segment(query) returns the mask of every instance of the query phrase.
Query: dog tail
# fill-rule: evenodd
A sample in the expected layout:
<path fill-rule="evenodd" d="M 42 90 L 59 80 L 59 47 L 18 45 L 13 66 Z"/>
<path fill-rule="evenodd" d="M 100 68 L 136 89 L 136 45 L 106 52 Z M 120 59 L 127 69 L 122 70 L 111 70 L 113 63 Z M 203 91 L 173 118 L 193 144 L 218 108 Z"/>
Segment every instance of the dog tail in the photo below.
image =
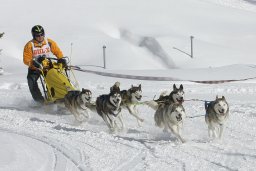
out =
<path fill-rule="evenodd" d="M 120 92 L 120 82 L 116 82 L 110 89 L 110 92 L 116 91 L 114 92 Z"/>
<path fill-rule="evenodd" d="M 154 110 L 157 110 L 158 108 L 158 103 L 153 100 L 149 101 L 144 102 L 144 104 L 148 105 L 150 107 Z"/>
<path fill-rule="evenodd" d="M 160 96 L 168 96 L 170 93 L 170 91 L 166 90 L 162 92 L 161 92 Z"/>

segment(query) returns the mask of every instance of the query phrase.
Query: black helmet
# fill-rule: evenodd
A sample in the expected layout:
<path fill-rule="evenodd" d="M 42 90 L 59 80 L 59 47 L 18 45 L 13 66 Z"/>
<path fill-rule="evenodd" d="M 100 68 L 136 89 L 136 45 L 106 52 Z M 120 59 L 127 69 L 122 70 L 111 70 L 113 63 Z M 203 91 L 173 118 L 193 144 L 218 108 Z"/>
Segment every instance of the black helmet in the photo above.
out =
<path fill-rule="evenodd" d="M 45 35 L 44 28 L 43 27 L 39 25 L 35 25 L 34 27 L 33 25 L 31 32 L 34 39 L 35 37 L 35 35 L 39 35 L 40 34 L 44 36 Z"/>

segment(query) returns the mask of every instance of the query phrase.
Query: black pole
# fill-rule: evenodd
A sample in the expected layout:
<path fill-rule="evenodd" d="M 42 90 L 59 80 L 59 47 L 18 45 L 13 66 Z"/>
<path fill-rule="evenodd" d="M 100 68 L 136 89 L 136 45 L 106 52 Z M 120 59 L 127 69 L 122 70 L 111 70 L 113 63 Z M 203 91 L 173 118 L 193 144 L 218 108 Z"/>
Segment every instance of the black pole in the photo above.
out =
<path fill-rule="evenodd" d="M 48 99 L 47 93 L 44 82 L 41 75 L 39 77 L 41 82 L 44 93 L 45 97 L 45 99 Z"/>
<path fill-rule="evenodd" d="M 191 36 L 190 35 L 191 43 L 191 58 L 193 58 L 193 38 L 195 37 Z"/>
<path fill-rule="evenodd" d="M 0 38 L 2 38 L 5 33 L 3 32 L 4 33 L 0 33 Z"/>
<path fill-rule="evenodd" d="M 106 68 L 106 53 L 105 52 L 106 46 L 104 44 L 103 49 L 103 60 L 104 66 L 103 66 L 105 70 Z"/>

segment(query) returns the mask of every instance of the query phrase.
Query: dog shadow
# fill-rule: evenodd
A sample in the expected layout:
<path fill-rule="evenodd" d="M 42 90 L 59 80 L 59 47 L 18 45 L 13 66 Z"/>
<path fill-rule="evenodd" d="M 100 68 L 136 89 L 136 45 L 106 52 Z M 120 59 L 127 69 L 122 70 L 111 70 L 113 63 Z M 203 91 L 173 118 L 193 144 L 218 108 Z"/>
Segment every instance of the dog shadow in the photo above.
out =
<path fill-rule="evenodd" d="M 170 142 L 170 141 L 174 142 L 177 141 L 177 138 L 172 135 L 172 134 L 168 132 L 165 132 L 158 134 L 155 136 L 153 140 L 156 141 L 166 141 Z"/>
<path fill-rule="evenodd" d="M 140 131 L 136 129 L 128 128 L 130 129 L 127 129 L 126 133 L 129 134 L 134 134 L 147 133 L 146 131 Z"/>
<path fill-rule="evenodd" d="M 114 136 L 128 141 L 135 141 L 145 145 L 148 144 L 179 144 L 177 138 L 173 136 L 172 135 L 172 134 L 168 132 L 158 133 L 157 135 L 151 134 L 145 131 L 135 130 L 137 129 L 131 129 L 131 128 L 127 130 L 126 134 L 123 135 L 116 135 Z M 134 134 L 134 136 L 131 136 L 131 134 Z M 127 137 L 128 135 L 129 137 Z"/>

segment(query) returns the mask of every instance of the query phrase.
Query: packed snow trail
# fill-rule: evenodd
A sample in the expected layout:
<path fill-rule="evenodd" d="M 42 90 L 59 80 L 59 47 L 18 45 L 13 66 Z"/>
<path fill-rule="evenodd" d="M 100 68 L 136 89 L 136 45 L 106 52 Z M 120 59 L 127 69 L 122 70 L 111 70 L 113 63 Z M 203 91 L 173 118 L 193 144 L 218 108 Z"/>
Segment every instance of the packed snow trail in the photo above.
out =
<path fill-rule="evenodd" d="M 255 132 L 256 115 L 254 111 L 256 106 L 255 99 L 255 95 L 256 89 L 253 83 L 239 83 L 215 85 L 209 85 L 191 84 L 183 83 L 185 92 L 185 99 L 196 99 L 213 100 L 217 94 L 225 96 L 230 106 L 230 118 L 226 124 L 222 140 L 209 141 L 207 133 L 207 127 L 204 121 L 204 103 L 200 101 L 185 101 L 184 105 L 188 117 L 185 119 L 183 134 L 187 141 L 184 145 L 177 142 L 174 136 L 168 133 L 163 133 L 162 130 L 156 127 L 153 119 L 154 111 L 144 105 L 139 105 L 140 116 L 145 119 L 142 127 L 137 127 L 136 121 L 127 111 L 123 110 L 124 121 L 127 126 L 126 130 L 117 134 L 110 134 L 104 122 L 96 113 L 92 113 L 92 117 L 88 123 L 78 124 L 70 113 L 56 113 L 42 109 L 29 109 L 31 98 L 26 86 L 16 89 L 8 89 L 0 91 L 0 96 L 4 98 L 4 94 L 8 94 L 9 100 L 0 102 L 0 128 L 5 131 L 21 135 L 43 143 L 55 150 L 55 154 L 51 151 L 48 155 L 54 158 L 52 162 L 47 164 L 50 166 L 55 165 L 55 170 L 67 170 L 71 167 L 76 170 L 167 170 L 171 168 L 175 170 L 206 170 L 210 168 L 214 170 L 253 170 L 256 157 Z M 149 100 L 161 91 L 166 90 L 171 87 L 172 84 L 165 82 L 156 83 L 144 81 L 142 82 L 143 90 L 143 100 Z M 95 97 L 108 89 L 112 81 L 100 86 L 91 88 Z M 23 103 L 19 102 L 20 96 L 23 96 Z M 63 164 L 66 168 L 60 167 Z"/>

